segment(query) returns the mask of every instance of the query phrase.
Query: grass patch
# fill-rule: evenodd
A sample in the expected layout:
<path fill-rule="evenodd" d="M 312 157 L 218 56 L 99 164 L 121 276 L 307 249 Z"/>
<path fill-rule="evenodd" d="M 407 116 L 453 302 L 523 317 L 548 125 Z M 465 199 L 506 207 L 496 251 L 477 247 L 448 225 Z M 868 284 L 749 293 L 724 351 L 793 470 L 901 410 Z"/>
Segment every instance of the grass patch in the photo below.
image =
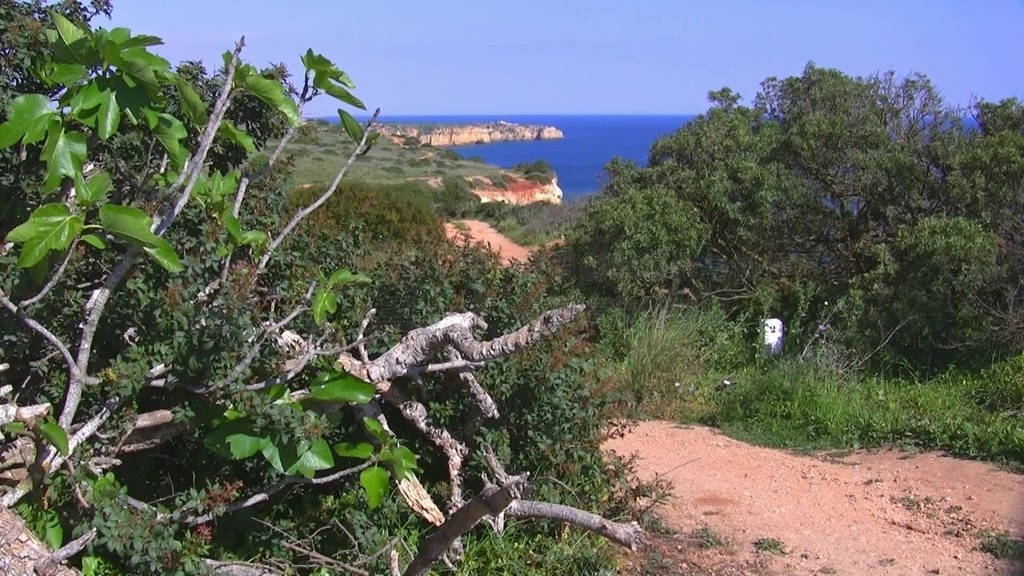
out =
<path fill-rule="evenodd" d="M 1000 560 L 1013 561 L 1019 562 L 1024 561 L 1024 539 L 1015 538 L 1008 532 L 994 532 L 990 530 L 982 530 L 978 536 L 981 550 Z"/>
<path fill-rule="evenodd" d="M 542 202 L 519 206 L 497 202 L 482 204 L 468 217 L 479 219 L 487 222 L 500 232 L 518 244 L 525 246 L 539 246 L 560 238 L 568 229 L 572 223 L 583 211 L 586 204 L 582 201 L 571 201 L 558 204 Z M 504 181 L 499 177 L 490 179 L 492 183 Z"/>
<path fill-rule="evenodd" d="M 768 553 L 780 555 L 785 555 L 786 551 L 784 543 L 778 539 L 772 538 L 761 538 L 754 542 L 754 548 L 759 553 Z"/>
<path fill-rule="evenodd" d="M 703 526 L 694 530 L 692 535 L 697 541 L 699 548 L 706 549 L 719 548 L 725 546 L 726 542 L 720 535 L 708 526 Z"/>
<path fill-rule="evenodd" d="M 351 166 L 347 177 L 358 180 L 379 183 L 398 183 L 410 178 L 426 178 L 432 169 L 442 169 L 446 177 L 469 177 L 476 176 L 500 178 L 500 168 L 485 163 L 464 159 L 456 152 L 444 149 L 420 147 L 417 140 L 414 147 L 405 147 L 382 137 L 367 154 Z M 293 139 L 285 148 L 284 153 L 293 155 L 294 166 L 291 177 L 298 184 L 331 182 L 351 153 L 354 145 L 338 125 L 324 123 L 311 126 L 302 137 Z M 269 142 L 268 147 L 273 148 L 278 142 Z"/>
<path fill-rule="evenodd" d="M 602 341 L 606 383 L 620 395 L 623 408 L 633 416 L 670 419 L 716 427 L 746 441 L 762 445 L 812 451 L 892 446 L 914 451 L 943 449 L 956 456 L 997 462 L 1017 471 L 1024 470 L 1024 355 L 971 374 L 953 372 L 925 380 L 895 379 L 844 371 L 826 359 L 790 357 L 764 358 L 757 354 L 756 328 L 733 322 L 710 307 L 662 314 L 647 312 L 630 321 L 608 317 L 602 320 Z"/>

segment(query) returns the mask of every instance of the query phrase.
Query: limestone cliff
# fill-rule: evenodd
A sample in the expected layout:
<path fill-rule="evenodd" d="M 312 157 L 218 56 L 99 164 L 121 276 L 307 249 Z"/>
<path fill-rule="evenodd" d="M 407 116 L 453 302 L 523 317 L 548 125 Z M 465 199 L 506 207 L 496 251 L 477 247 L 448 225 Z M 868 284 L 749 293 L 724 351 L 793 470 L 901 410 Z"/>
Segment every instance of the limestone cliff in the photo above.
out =
<path fill-rule="evenodd" d="M 547 126 L 523 125 L 500 121 L 494 123 L 446 125 L 383 124 L 377 129 L 384 135 L 401 144 L 407 138 L 417 138 L 420 143 L 440 147 L 479 144 L 503 141 L 525 141 L 563 138 L 564 134 L 558 128 Z"/>
<path fill-rule="evenodd" d="M 497 187 L 485 177 L 475 177 L 467 178 L 471 185 L 474 193 L 484 202 L 503 202 L 518 205 L 523 205 L 538 202 L 546 202 L 554 204 L 560 204 L 563 197 L 563 191 L 559 188 L 556 176 L 547 184 L 524 179 L 512 173 L 504 173 L 511 176 L 504 189 Z"/>

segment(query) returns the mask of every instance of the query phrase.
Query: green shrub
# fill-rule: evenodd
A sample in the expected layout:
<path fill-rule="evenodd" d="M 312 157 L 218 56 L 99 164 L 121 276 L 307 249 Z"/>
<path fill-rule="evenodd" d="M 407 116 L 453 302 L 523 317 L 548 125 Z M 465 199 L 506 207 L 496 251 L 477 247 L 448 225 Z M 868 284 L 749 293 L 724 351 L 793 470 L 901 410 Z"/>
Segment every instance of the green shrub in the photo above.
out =
<path fill-rule="evenodd" d="M 344 180 L 331 198 L 310 217 L 310 221 L 326 230 L 341 234 L 357 223 L 361 230 L 370 237 L 393 243 L 403 244 L 436 243 L 444 239 L 443 228 L 428 199 L 422 192 L 422 188 L 404 183 L 394 185 Z M 293 204 L 296 208 L 304 206 L 316 199 L 323 191 L 322 187 L 315 186 L 296 190 L 291 197 Z"/>

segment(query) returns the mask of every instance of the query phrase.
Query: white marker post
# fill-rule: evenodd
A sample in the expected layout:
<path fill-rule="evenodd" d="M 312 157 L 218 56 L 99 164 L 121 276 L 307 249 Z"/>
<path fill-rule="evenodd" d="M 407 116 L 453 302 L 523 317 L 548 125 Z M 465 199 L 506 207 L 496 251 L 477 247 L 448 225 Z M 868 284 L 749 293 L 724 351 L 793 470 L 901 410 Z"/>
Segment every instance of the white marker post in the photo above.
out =
<path fill-rule="evenodd" d="M 775 356 L 781 354 L 783 345 L 784 333 L 784 326 L 782 321 L 777 318 L 770 318 L 762 321 L 763 338 L 764 352 L 768 355 Z"/>

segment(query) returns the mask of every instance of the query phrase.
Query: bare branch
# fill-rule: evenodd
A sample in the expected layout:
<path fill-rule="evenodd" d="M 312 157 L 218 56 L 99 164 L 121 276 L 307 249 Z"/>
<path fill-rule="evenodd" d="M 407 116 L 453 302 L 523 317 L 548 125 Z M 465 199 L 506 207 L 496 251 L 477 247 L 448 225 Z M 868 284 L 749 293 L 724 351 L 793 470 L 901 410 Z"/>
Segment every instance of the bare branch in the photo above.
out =
<path fill-rule="evenodd" d="M 357 349 L 361 359 L 364 363 L 368 363 L 369 361 L 368 355 L 365 346 L 365 339 L 364 334 L 366 329 L 376 314 L 376 308 L 371 308 L 366 314 L 359 327 L 356 337 L 356 342 L 359 342 Z"/>
<path fill-rule="evenodd" d="M 243 360 L 236 365 L 228 376 L 215 384 L 209 389 L 215 389 L 228 386 L 237 380 L 259 355 L 260 349 L 265 335 L 271 334 L 283 328 L 293 320 L 306 309 L 305 304 L 312 296 L 317 284 L 316 282 L 312 282 L 308 288 L 303 299 L 296 306 L 291 312 L 278 322 L 270 325 L 265 328 L 262 335 L 258 336 L 255 341 L 251 345 Z"/>
<path fill-rule="evenodd" d="M 49 403 L 38 404 L 29 406 L 18 406 L 12 402 L 8 404 L 0 404 L 0 426 L 14 422 L 30 423 L 49 414 L 52 407 Z"/>
<path fill-rule="evenodd" d="M 204 563 L 218 575 L 227 576 L 283 576 L 281 572 L 262 565 L 240 562 L 226 562 L 209 559 L 205 559 Z"/>
<path fill-rule="evenodd" d="M 487 391 L 481 386 L 472 372 L 467 371 L 459 372 L 459 379 L 465 385 L 480 409 L 483 416 L 492 419 L 498 419 L 499 413 L 496 404 Z M 454 348 L 450 347 L 448 350 L 449 364 L 457 364 L 461 362 L 466 362 Z M 468 363 L 466 364 L 473 365 L 478 363 Z"/>
<path fill-rule="evenodd" d="M 281 545 L 294 551 L 304 555 L 317 562 L 325 566 L 336 568 L 357 576 L 370 576 L 369 572 L 326 556 L 315 551 L 289 542 L 281 542 Z"/>
<path fill-rule="evenodd" d="M 171 210 L 163 216 L 153 230 L 158 235 L 162 235 L 184 209 L 200 176 L 210 149 L 229 106 L 234 93 L 232 88 L 233 81 L 240 55 L 245 43 L 244 35 L 237 43 L 226 68 L 224 82 L 215 104 L 191 166 L 188 171 L 187 183 Z"/>
<path fill-rule="evenodd" d="M 474 339 L 473 330 L 486 330 L 487 325 L 482 318 L 473 313 L 453 314 L 430 326 L 411 331 L 394 347 L 367 365 L 349 356 L 342 355 L 338 360 L 344 369 L 371 382 L 380 382 L 411 375 L 434 354 L 450 346 L 464 359 L 471 362 L 484 362 L 510 355 L 533 345 L 570 322 L 586 309 L 584 305 L 573 304 L 562 308 L 551 310 L 516 331 L 488 341 L 481 342 Z"/>
<path fill-rule="evenodd" d="M 448 461 L 451 495 L 449 501 L 448 512 L 452 513 L 461 507 L 464 503 L 462 495 L 462 467 L 464 459 L 468 453 L 467 447 L 461 442 L 452 437 L 446 428 L 431 426 L 427 421 L 427 409 L 423 404 L 405 396 L 392 385 L 382 393 L 382 397 L 391 404 L 398 408 L 406 419 L 443 451 Z"/>
<path fill-rule="evenodd" d="M 528 474 L 523 474 L 509 478 L 504 486 L 488 486 L 479 494 L 454 513 L 433 533 L 424 541 L 415 557 L 404 572 L 404 576 L 420 576 L 426 573 L 433 564 L 437 562 L 455 541 L 479 523 L 485 517 L 498 515 L 517 499 L 526 485 Z"/>
<path fill-rule="evenodd" d="M 0 304 L 14 315 L 27 327 L 41 336 L 59 352 L 65 361 L 73 378 L 79 375 L 79 372 L 75 360 L 68 347 L 54 334 L 44 326 L 29 316 L 25 311 L 14 304 L 9 298 L 3 290 L 0 290 Z"/>
<path fill-rule="evenodd" d="M 72 257 L 79 243 L 79 239 L 75 238 L 57 269 L 38 294 L 19 303 L 17 308 L 25 309 L 41 301 L 53 288 L 63 276 Z"/>
<path fill-rule="evenodd" d="M 610 521 L 598 515 L 565 505 L 525 500 L 515 500 L 503 511 L 507 517 L 555 520 L 583 528 L 605 538 L 614 543 L 634 551 L 641 549 L 645 544 L 644 532 L 638 523 L 632 522 L 625 524 Z"/>
<path fill-rule="evenodd" d="M 43 563 L 52 566 L 62 564 L 85 549 L 97 535 L 97 530 L 93 528 L 80 537 L 70 542 L 56 551 L 47 558 Z M 45 573 L 45 568 L 41 570 L 37 565 L 36 572 Z"/>
<path fill-rule="evenodd" d="M 276 249 L 300 222 L 324 203 L 333 195 L 350 166 L 354 163 L 356 159 L 363 151 L 372 126 L 375 122 L 380 112 L 379 107 L 366 124 L 362 138 L 355 148 L 350 156 L 338 173 L 330 186 L 318 199 L 308 206 L 299 210 L 291 220 L 271 242 L 258 265 L 256 273 L 261 273 L 266 267 L 273 253 Z"/>
<path fill-rule="evenodd" d="M 286 476 L 265 490 L 242 500 L 231 503 L 216 513 L 212 512 L 199 516 L 184 517 L 180 522 L 186 525 L 193 526 L 208 522 L 219 516 L 235 512 L 268 501 L 270 497 L 291 485 L 325 485 L 357 473 L 373 465 L 374 461 L 368 461 L 357 466 L 339 471 L 324 477 L 308 479 L 303 477 Z"/>

